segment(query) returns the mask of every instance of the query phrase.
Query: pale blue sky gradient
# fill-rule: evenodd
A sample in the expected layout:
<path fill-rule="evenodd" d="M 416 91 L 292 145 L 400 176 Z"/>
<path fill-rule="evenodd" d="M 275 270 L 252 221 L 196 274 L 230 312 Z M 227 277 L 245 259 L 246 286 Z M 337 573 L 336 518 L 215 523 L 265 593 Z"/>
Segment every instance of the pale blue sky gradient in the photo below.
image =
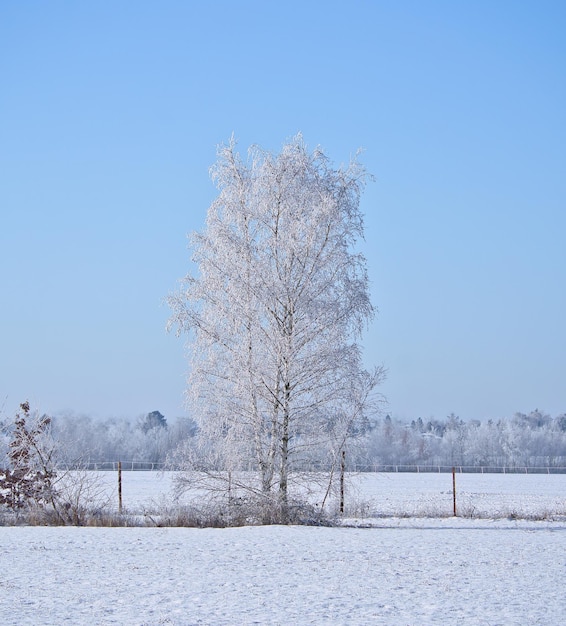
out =
<path fill-rule="evenodd" d="M 338 165 L 363 146 L 363 163 L 376 177 L 361 200 L 367 227 L 366 252 L 378 316 L 364 339 L 366 362 L 386 365 L 390 373 L 382 390 L 389 400 L 387 411 L 400 418 L 444 417 L 452 411 L 465 418 L 498 418 L 537 408 L 556 414 L 566 411 L 566 154 L 566 3 L 559 1 L 498 1 L 218 2 L 5 2 L 0 4 L 0 396 L 8 415 L 26 398 L 43 411 L 133 416 L 158 409 L 168 418 L 181 415 L 186 364 L 181 341 L 164 331 L 169 312 L 162 302 L 189 268 L 186 233 L 202 227 L 215 190 L 207 175 L 218 145 L 234 133 L 243 152 L 252 142 L 274 151 L 300 130 L 310 148 L 320 144 Z"/>

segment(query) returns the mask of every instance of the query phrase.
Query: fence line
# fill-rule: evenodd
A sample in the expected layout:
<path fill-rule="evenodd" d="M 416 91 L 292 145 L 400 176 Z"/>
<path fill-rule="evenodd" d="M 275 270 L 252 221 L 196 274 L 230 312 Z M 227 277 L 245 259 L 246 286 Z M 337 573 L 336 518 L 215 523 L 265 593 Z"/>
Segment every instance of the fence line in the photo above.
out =
<path fill-rule="evenodd" d="M 347 464 L 346 470 L 350 472 L 367 473 L 451 473 L 454 466 L 456 473 L 477 473 L 486 474 L 490 473 L 509 474 L 566 474 L 566 466 L 541 466 L 537 467 L 519 466 L 506 466 L 424 465 L 413 465 Z M 71 470 L 76 468 L 99 471 L 118 471 L 119 461 L 102 461 L 77 464 L 62 464 L 60 468 Z M 166 469 L 166 464 L 162 462 L 128 461 L 121 461 L 122 471 L 160 471 Z M 319 466 L 305 467 L 300 471 L 309 471 L 313 472 L 324 471 L 324 467 Z"/>
<path fill-rule="evenodd" d="M 390 473 L 451 473 L 454 468 L 457 473 L 473 473 L 527 474 L 566 474 L 566 467 L 562 466 L 540 466 L 536 467 L 522 466 L 483 466 L 449 465 L 382 465 L 370 464 L 368 465 L 354 465 L 350 467 L 350 471 L 361 472 Z"/>
<path fill-rule="evenodd" d="M 60 463 L 57 467 L 64 470 L 75 470 L 77 469 L 93 471 L 118 471 L 120 463 L 122 471 L 160 471 L 166 469 L 166 464 L 162 462 L 127 461 L 101 461 L 99 462 Z"/>

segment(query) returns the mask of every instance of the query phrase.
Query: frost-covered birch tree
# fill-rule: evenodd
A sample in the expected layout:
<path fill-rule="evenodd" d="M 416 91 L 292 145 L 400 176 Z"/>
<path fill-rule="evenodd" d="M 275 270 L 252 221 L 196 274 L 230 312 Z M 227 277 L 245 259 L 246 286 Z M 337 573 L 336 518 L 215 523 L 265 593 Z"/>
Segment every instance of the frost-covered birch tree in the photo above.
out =
<path fill-rule="evenodd" d="M 218 470 L 234 484 L 246 487 L 267 502 L 276 502 L 283 512 L 287 510 L 294 477 L 309 464 L 317 463 L 332 473 L 346 444 L 364 433 L 368 411 L 372 409 L 373 391 L 383 375 L 382 367 L 370 372 L 363 370 L 358 339 L 375 312 L 370 301 L 365 258 L 354 247 L 363 234 L 363 219 L 359 207 L 360 195 L 368 176 L 356 159 L 346 167 L 334 169 L 320 148 L 309 154 L 300 134 L 285 145 L 277 156 L 256 147 L 250 148 L 247 161 L 240 158 L 233 140 L 219 149 L 218 158 L 210 173 L 220 192 L 208 210 L 205 230 L 190 235 L 191 249 L 198 272 L 183 279 L 181 291 L 168 299 L 174 313 L 169 323 L 188 335 L 189 374 L 187 397 L 191 413 L 198 424 L 200 447 L 210 452 L 207 463 L 199 454 L 199 470 Z"/>

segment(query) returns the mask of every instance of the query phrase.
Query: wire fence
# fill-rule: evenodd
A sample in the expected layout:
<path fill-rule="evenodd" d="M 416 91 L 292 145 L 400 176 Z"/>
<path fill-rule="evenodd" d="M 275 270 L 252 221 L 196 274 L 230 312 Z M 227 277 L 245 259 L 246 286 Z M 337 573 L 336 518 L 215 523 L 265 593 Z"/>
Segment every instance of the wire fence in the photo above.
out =
<path fill-rule="evenodd" d="M 540 466 L 536 467 L 522 466 L 503 466 L 437 465 L 412 465 L 350 464 L 345 467 L 348 472 L 367 473 L 451 473 L 454 468 L 457 473 L 494 474 L 566 474 L 566 466 Z M 95 462 L 82 463 L 78 466 L 74 464 L 61 464 L 62 469 L 72 470 L 77 468 L 95 471 L 117 471 L 120 463 L 122 471 L 152 471 L 175 470 L 175 468 L 160 462 L 134 461 L 101 461 Z M 310 467 L 302 467 L 301 471 L 319 472 L 328 469 L 318 465 Z"/>
<path fill-rule="evenodd" d="M 94 462 L 66 463 L 58 463 L 58 468 L 62 470 L 75 470 L 77 469 L 95 471 L 118 471 L 120 463 L 122 471 L 162 471 L 166 469 L 174 469 L 162 462 L 132 461 L 98 461 Z"/>
<path fill-rule="evenodd" d="M 536 467 L 522 466 L 483 466 L 449 465 L 354 465 L 349 467 L 350 471 L 360 472 L 389 473 L 450 473 L 454 470 L 458 473 L 469 473 L 482 474 L 486 473 L 507 474 L 566 474 L 566 467 L 562 466 L 540 466 Z"/>

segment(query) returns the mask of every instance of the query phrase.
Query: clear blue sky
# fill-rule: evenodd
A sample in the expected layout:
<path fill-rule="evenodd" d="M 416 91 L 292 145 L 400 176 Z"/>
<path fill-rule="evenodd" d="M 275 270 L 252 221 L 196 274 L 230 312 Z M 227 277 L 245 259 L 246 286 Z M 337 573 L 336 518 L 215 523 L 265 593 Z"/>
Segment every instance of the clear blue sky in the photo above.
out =
<path fill-rule="evenodd" d="M 365 149 L 362 161 L 376 177 L 361 200 L 367 226 L 366 251 L 378 317 L 364 339 L 366 361 L 385 365 L 390 372 L 382 390 L 390 401 L 386 411 L 401 418 L 444 417 L 452 411 L 464 418 L 498 418 L 537 408 L 556 414 L 566 411 L 566 2 L 484 1 L 228 2 L 149 1 L 43 2 L 0 2 L 0 401 L 8 415 L 26 398 L 42 411 L 134 416 L 157 409 L 170 418 L 183 414 L 182 396 L 186 365 L 181 341 L 164 332 L 168 312 L 163 300 L 189 268 L 186 233 L 202 227 L 215 190 L 207 175 L 218 145 L 234 133 L 243 152 L 252 142 L 274 151 L 300 130 L 309 146 L 321 145 L 338 165 L 361 147 Z"/>

